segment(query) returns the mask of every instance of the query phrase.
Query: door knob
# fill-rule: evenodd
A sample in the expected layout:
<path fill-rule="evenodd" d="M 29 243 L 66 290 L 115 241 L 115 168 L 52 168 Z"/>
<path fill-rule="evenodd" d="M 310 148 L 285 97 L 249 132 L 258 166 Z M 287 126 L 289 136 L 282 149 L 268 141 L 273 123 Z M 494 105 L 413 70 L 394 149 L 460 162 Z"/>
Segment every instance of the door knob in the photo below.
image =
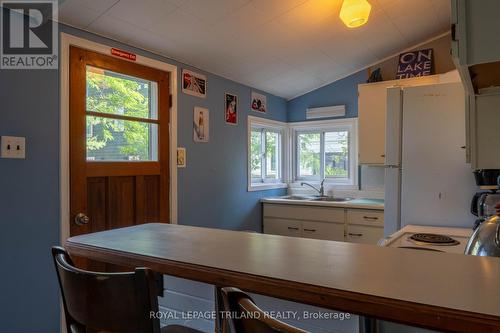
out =
<path fill-rule="evenodd" d="M 80 226 L 88 224 L 90 219 L 89 218 L 88 216 L 82 213 L 78 213 L 75 217 L 74 221 L 75 223 L 76 224 Z"/>

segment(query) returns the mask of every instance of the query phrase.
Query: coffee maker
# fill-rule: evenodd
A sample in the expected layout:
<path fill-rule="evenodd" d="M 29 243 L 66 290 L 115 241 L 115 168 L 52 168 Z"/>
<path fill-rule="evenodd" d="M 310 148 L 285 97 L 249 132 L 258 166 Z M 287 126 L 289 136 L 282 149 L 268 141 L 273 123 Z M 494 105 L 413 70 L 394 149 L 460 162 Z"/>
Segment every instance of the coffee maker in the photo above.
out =
<path fill-rule="evenodd" d="M 500 193 L 499 189 L 500 185 L 500 170 L 496 169 L 483 169 L 481 170 L 475 170 L 474 173 L 476 183 L 482 191 L 475 193 L 471 203 L 471 213 L 477 217 L 473 229 L 475 230 L 479 225 L 490 217 L 498 214 L 498 210 L 500 207 Z"/>

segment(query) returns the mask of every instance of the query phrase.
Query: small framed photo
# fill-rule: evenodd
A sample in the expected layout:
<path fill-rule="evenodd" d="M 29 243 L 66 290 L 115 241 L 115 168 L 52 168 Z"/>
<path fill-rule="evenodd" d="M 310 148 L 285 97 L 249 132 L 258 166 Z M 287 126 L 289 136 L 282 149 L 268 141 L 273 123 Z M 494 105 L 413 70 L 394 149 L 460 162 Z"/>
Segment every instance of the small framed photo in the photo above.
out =
<path fill-rule="evenodd" d="M 238 98 L 237 96 L 232 94 L 226 93 L 225 96 L 225 122 L 228 124 L 237 125 L 238 123 Z"/>
<path fill-rule="evenodd" d="M 203 98 L 205 98 L 207 93 L 207 81 L 206 76 L 198 73 L 193 72 L 189 70 L 183 69 L 182 74 L 182 91 L 187 94 Z"/>
<path fill-rule="evenodd" d="M 205 108 L 199 107 L 195 107 L 193 115 L 193 132 L 194 142 L 203 142 L 205 143 L 209 141 L 209 110 Z"/>
<path fill-rule="evenodd" d="M 252 110 L 257 112 L 266 113 L 267 111 L 267 98 L 265 95 L 252 91 L 251 96 L 251 108 Z"/>
<path fill-rule="evenodd" d="M 182 147 L 178 147 L 177 150 L 177 167 L 180 168 L 185 168 L 186 166 L 186 149 Z"/>

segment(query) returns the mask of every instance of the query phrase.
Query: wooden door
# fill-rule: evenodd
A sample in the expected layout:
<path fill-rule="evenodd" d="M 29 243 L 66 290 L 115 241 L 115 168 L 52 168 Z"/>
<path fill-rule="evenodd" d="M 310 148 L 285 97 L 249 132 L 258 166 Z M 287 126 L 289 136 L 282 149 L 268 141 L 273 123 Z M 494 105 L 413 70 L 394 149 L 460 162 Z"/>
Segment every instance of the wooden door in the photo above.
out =
<path fill-rule="evenodd" d="M 169 110 L 170 106 L 169 83 L 169 73 L 113 57 L 77 48 L 71 46 L 70 53 L 70 196 L 70 232 L 71 236 L 150 222 L 169 223 Z M 86 266 L 81 260 L 79 265 Z"/>

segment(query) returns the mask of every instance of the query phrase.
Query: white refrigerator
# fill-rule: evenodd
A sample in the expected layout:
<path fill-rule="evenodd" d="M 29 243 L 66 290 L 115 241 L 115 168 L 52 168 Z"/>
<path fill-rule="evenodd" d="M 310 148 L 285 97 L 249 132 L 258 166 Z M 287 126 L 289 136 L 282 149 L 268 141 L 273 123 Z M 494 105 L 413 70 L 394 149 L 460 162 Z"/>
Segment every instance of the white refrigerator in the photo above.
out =
<path fill-rule="evenodd" d="M 461 83 L 447 83 L 424 86 L 388 88 L 387 95 L 386 156 L 385 165 L 385 219 L 384 235 L 388 236 L 408 224 L 453 227 L 472 227 L 475 218 L 470 214 L 470 202 L 476 189 L 474 179 L 470 165 L 465 162 L 465 96 Z"/>

